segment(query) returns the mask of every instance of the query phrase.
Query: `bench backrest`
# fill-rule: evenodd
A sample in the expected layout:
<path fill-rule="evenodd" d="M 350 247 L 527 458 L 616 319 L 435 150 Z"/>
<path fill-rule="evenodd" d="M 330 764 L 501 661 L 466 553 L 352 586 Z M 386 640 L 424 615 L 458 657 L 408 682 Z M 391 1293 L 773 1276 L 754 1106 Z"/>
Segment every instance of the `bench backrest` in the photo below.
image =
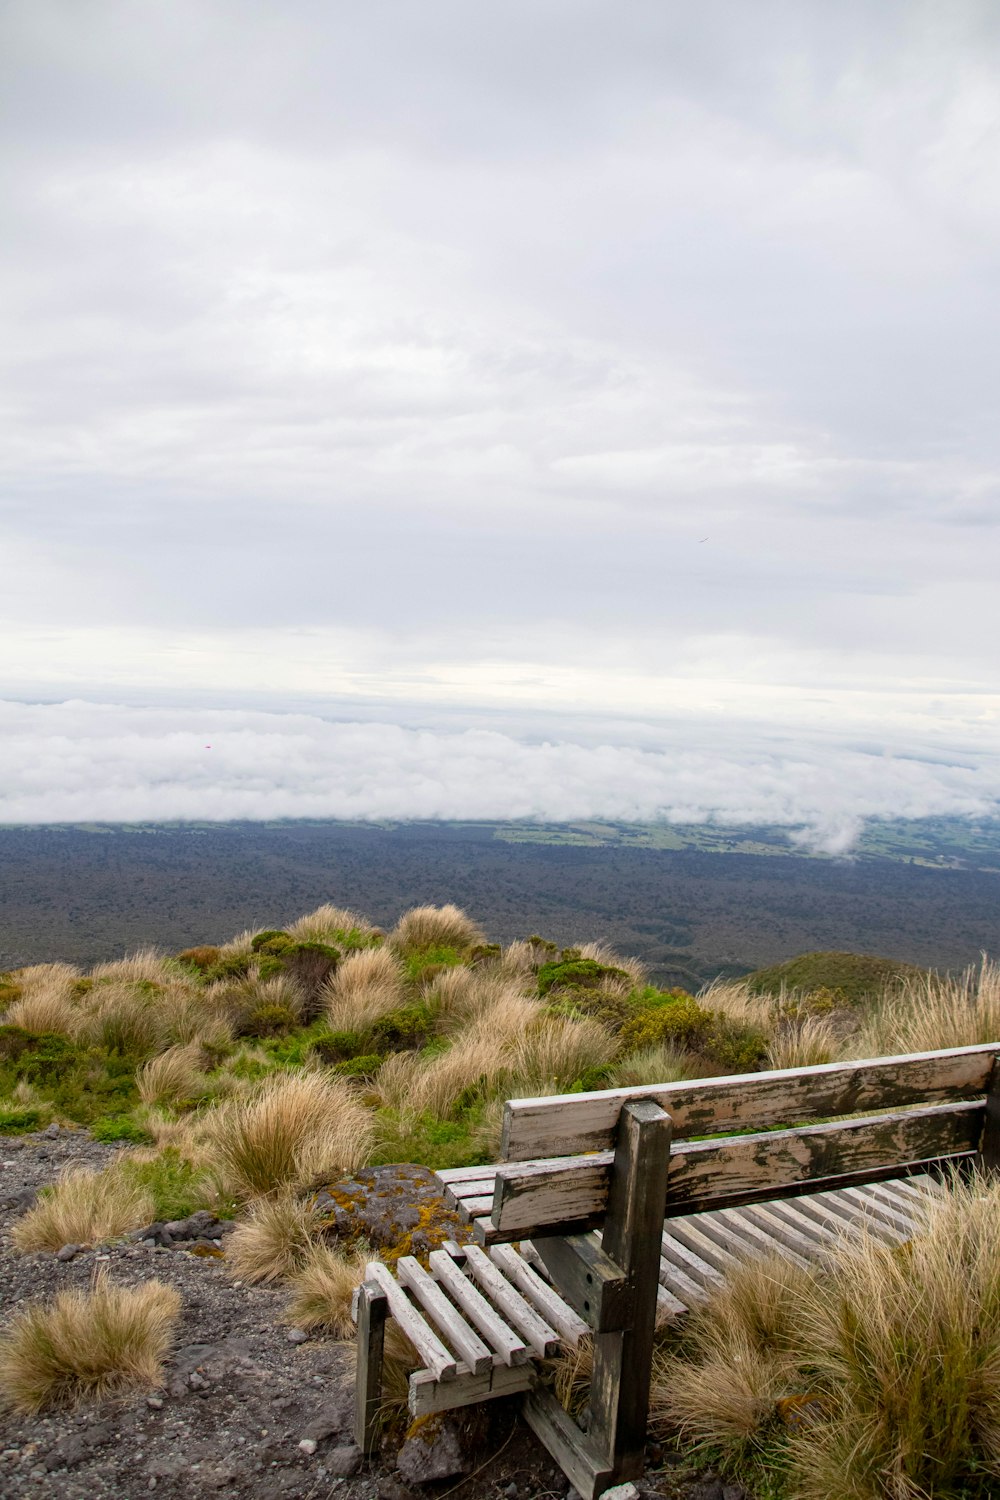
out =
<path fill-rule="evenodd" d="M 982 1149 L 985 1122 L 997 1113 L 1000 1043 L 943 1051 L 656 1086 L 509 1101 L 504 1112 L 503 1165 L 498 1171 L 491 1220 L 480 1228 L 487 1240 L 506 1240 L 599 1225 L 606 1209 L 618 1120 L 624 1102 L 651 1098 L 672 1117 L 672 1137 L 665 1217 L 833 1185 L 835 1181 L 868 1182 L 923 1162 L 961 1159 Z M 771 1130 L 792 1121 L 795 1128 Z"/>

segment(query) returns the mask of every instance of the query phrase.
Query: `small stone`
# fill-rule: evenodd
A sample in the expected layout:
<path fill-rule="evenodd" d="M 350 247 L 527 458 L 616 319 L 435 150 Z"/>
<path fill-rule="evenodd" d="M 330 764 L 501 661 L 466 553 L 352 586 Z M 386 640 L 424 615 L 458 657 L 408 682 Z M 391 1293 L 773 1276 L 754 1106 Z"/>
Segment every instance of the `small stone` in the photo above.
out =
<path fill-rule="evenodd" d="M 325 1463 L 328 1474 L 334 1477 L 341 1478 L 353 1476 L 360 1470 L 363 1460 L 363 1455 L 360 1448 L 354 1442 L 333 1448 L 326 1457 Z"/>
<path fill-rule="evenodd" d="M 399 1450 L 395 1466 L 408 1484 L 423 1484 L 467 1472 L 471 1465 L 466 1459 L 454 1421 L 441 1416 L 431 1418 L 416 1437 L 407 1439 Z"/>
<path fill-rule="evenodd" d="M 46 1138 L 51 1139 L 59 1138 L 60 1133 L 60 1127 L 57 1122 L 52 1122 L 43 1133 Z"/>
<path fill-rule="evenodd" d="M 318 1445 L 315 1439 L 305 1438 L 299 1441 L 298 1446 L 299 1450 L 308 1456 L 312 1456 L 316 1452 Z"/>
<path fill-rule="evenodd" d="M 602 1500 L 640 1500 L 640 1492 L 632 1482 L 627 1482 L 604 1491 Z"/>
<path fill-rule="evenodd" d="M 292 1344 L 297 1345 L 302 1344 L 308 1340 L 308 1333 L 304 1330 L 300 1328 L 291 1328 L 286 1335 L 287 1341 Z"/>
<path fill-rule="evenodd" d="M 164 1407 L 164 1402 L 162 1398 L 154 1395 L 151 1395 L 146 1397 L 146 1403 L 149 1408 L 153 1410 L 160 1410 Z"/>
<path fill-rule="evenodd" d="M 191 1373 L 188 1379 L 188 1383 L 191 1389 L 197 1390 L 206 1389 L 207 1383 L 203 1377 L 196 1371 Z"/>
<path fill-rule="evenodd" d="M 509 1500 L 516 1500 L 519 1493 L 517 1482 L 511 1481 L 506 1487 L 504 1492 L 508 1499 Z"/>
<path fill-rule="evenodd" d="M 68 1262 L 74 1259 L 84 1247 L 75 1243 L 66 1243 L 56 1253 L 56 1260 L 62 1262 Z"/>

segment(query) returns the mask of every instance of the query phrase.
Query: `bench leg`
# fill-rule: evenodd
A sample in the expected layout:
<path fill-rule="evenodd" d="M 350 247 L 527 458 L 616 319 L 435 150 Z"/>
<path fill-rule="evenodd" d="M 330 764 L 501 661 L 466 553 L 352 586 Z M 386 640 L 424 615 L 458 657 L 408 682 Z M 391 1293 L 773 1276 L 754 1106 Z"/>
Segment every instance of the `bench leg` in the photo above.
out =
<path fill-rule="evenodd" d="M 624 1105 L 620 1118 L 608 1206 L 602 1237 L 603 1250 L 625 1271 L 633 1289 L 633 1312 L 626 1330 L 595 1335 L 588 1432 L 591 1444 L 607 1458 L 615 1483 L 639 1477 L 643 1470 L 662 1237 L 667 1188 L 671 1134 L 671 1118 L 652 1100 L 638 1100 Z"/>
<path fill-rule="evenodd" d="M 987 1087 L 985 1105 L 985 1121 L 980 1143 L 979 1162 L 983 1171 L 991 1175 L 997 1174 L 1000 1169 L 1000 1059 L 994 1059 Z"/>
<path fill-rule="evenodd" d="M 380 1433 L 379 1419 L 382 1402 L 385 1321 L 388 1309 L 386 1293 L 375 1282 L 363 1282 L 358 1291 L 357 1314 L 357 1359 L 355 1425 L 356 1442 L 366 1457 L 371 1457 L 378 1451 Z"/>

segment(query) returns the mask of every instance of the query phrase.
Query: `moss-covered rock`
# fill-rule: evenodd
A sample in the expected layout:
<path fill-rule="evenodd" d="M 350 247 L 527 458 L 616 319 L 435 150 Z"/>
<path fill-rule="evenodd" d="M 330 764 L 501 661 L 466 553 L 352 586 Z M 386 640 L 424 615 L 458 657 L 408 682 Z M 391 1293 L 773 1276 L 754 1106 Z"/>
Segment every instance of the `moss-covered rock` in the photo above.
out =
<path fill-rule="evenodd" d="M 313 1206 L 321 1231 L 348 1242 L 363 1240 L 391 1267 L 404 1255 L 414 1255 L 426 1265 L 429 1253 L 451 1239 L 464 1244 L 472 1240 L 471 1230 L 445 1202 L 436 1179 L 427 1168 L 408 1163 L 367 1168 L 317 1192 Z"/>

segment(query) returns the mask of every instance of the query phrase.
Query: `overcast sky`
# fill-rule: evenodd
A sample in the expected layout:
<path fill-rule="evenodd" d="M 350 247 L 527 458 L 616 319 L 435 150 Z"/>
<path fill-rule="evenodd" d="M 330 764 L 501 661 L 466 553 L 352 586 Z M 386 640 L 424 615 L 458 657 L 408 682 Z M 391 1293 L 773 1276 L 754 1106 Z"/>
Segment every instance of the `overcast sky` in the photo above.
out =
<path fill-rule="evenodd" d="M 607 746 L 631 760 L 595 764 L 567 799 L 565 766 L 549 764 L 531 805 L 541 816 L 642 802 L 646 815 L 693 806 L 728 816 L 760 775 L 762 734 L 782 765 L 811 763 L 833 788 L 859 754 L 965 766 L 989 804 L 1000 715 L 1000 8 L 986 0 L 683 0 L 6 0 L 0 10 L 2 226 L 0 698 L 109 704 L 98 736 L 82 708 L 58 722 L 83 738 L 77 816 L 134 816 L 120 782 L 107 780 L 107 730 L 140 785 L 149 767 L 135 745 L 197 730 L 192 709 L 264 744 L 315 722 L 316 796 L 347 752 L 320 721 L 381 723 L 380 779 L 366 810 L 464 806 L 452 758 L 462 734 L 497 733 L 510 745 Z M 0 817 L 14 817 L 54 724 L 13 710 L 0 717 L 7 744 Z M 867 812 L 913 810 L 913 793 L 880 771 L 862 797 Z M 309 775 L 274 773 L 246 808 L 273 815 L 270 794 L 310 795 Z M 521 768 L 482 791 L 494 814 L 522 815 Z M 683 744 L 706 747 L 693 802 L 670 755 Z M 420 728 L 433 797 L 415 791 L 404 735 Z M 146 788 L 145 815 L 178 815 L 161 777 Z M 214 771 L 218 808 L 249 790 L 231 769 Z M 65 816 L 57 774 L 32 816 Z M 633 758 L 661 754 L 655 796 Z M 200 807 L 201 766 L 180 811 Z M 968 784 L 947 805 L 967 812 Z"/>

